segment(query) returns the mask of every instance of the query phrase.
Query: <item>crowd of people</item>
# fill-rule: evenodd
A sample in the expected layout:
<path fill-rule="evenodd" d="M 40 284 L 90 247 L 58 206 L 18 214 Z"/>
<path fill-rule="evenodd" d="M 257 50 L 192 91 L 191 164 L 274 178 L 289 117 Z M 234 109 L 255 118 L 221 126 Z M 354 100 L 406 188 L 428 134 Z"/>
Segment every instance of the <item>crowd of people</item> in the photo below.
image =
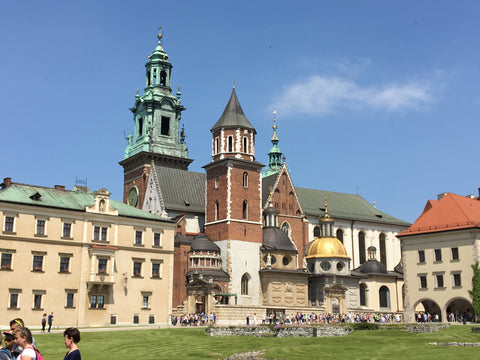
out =
<path fill-rule="evenodd" d="M 184 314 L 178 318 L 177 316 L 173 317 L 171 321 L 173 326 L 175 326 L 178 324 L 182 326 L 205 326 L 212 325 L 212 326 L 216 324 L 216 314 L 214 313 L 209 314 L 202 312 L 201 313 L 189 314 Z"/>
<path fill-rule="evenodd" d="M 279 324 L 328 324 L 351 323 L 367 322 L 374 323 L 398 323 L 403 321 L 402 315 L 398 313 L 354 313 L 350 312 L 345 314 L 331 313 L 323 313 L 317 314 L 313 313 L 309 314 L 299 313 L 288 315 L 281 314 L 278 318 L 276 312 L 271 312 L 268 317 L 264 314 L 262 317 L 262 324 Z M 256 325 L 256 320 L 254 314 L 254 325 Z M 249 325 L 248 317 L 247 313 L 247 325 Z"/>
<path fill-rule="evenodd" d="M 0 332 L 0 360 L 44 360 L 38 349 L 35 341 L 29 328 L 25 326 L 24 322 L 21 318 L 17 318 L 10 321 L 10 328 L 8 331 Z M 71 327 L 64 330 L 64 345 L 68 350 L 63 360 L 81 360 L 81 355 L 77 344 L 80 342 L 80 331 L 76 328 Z M 48 333 L 50 332 L 53 320 L 53 312 L 50 317 L 46 317 L 46 313 L 42 319 L 42 333 L 44 333 L 47 321 L 49 325 Z M 45 325 L 43 319 L 45 317 Z"/>

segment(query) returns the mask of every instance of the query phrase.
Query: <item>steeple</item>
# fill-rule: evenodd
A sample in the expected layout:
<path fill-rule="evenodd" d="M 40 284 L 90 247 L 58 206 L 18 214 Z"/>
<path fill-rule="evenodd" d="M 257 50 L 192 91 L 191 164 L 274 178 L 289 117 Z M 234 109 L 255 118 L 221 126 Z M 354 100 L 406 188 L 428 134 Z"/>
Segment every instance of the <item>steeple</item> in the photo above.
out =
<path fill-rule="evenodd" d="M 162 45 L 161 27 L 159 27 L 158 43 L 152 54 L 148 56 L 145 66 L 146 74 L 144 93 L 140 95 L 137 90 L 134 106 L 130 109 L 134 115 L 134 128 L 133 135 L 127 137 L 128 143 L 125 150 L 124 159 L 126 160 L 144 152 L 154 155 L 163 156 L 163 163 L 168 163 L 172 166 L 187 169 L 189 164 L 192 160 L 188 159 L 188 151 L 185 141 L 185 131 L 180 129 L 181 112 L 185 109 L 180 100 L 181 95 L 179 87 L 176 96 L 172 94 L 171 84 L 172 68 L 169 58 Z"/>
<path fill-rule="evenodd" d="M 271 141 L 272 145 L 269 154 L 269 161 L 267 166 L 262 176 L 265 177 L 279 172 L 281 169 L 283 161 L 282 160 L 282 154 L 279 148 L 278 149 L 278 144 L 279 140 L 277 135 L 276 114 L 276 110 L 272 113 L 274 114 L 273 123 L 272 130 L 273 128 L 273 133 Z"/>
<path fill-rule="evenodd" d="M 211 129 L 212 132 L 217 129 L 222 128 L 235 128 L 233 129 L 242 128 L 252 130 L 256 133 L 254 128 L 244 114 L 243 110 L 240 104 L 235 91 L 235 86 L 232 90 L 231 96 L 226 106 L 222 115 L 219 119 Z"/>

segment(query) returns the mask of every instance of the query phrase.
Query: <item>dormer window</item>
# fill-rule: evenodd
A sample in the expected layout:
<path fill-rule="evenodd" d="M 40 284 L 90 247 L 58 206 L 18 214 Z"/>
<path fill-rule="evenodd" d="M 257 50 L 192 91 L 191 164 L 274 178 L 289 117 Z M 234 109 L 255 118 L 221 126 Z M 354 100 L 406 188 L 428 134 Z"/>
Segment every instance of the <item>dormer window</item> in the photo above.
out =
<path fill-rule="evenodd" d="M 39 201 L 41 197 L 41 193 L 40 195 L 37 191 L 36 193 L 30 196 L 30 200 L 31 199 L 35 201 Z"/>

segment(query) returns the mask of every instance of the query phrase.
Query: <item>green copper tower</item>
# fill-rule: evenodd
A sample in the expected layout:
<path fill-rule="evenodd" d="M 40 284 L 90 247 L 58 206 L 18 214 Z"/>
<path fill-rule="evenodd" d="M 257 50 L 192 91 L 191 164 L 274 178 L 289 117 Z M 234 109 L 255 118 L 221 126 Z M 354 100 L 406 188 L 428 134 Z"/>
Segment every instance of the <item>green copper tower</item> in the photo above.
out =
<path fill-rule="evenodd" d="M 188 158 L 188 151 L 185 141 L 185 130 L 180 128 L 181 113 L 185 109 L 180 100 L 180 87 L 174 96 L 171 87 L 172 65 L 167 54 L 161 45 L 162 37 L 159 27 L 158 44 L 152 54 L 148 56 L 148 60 L 145 65 L 146 71 L 145 89 L 142 95 L 136 94 L 134 106 L 130 109 L 134 115 L 134 131 L 127 136 L 128 143 L 125 150 L 123 163 L 129 159 L 136 158 L 141 154 L 147 155 L 165 166 L 187 169 L 192 160 Z"/>
<path fill-rule="evenodd" d="M 279 172 L 281 169 L 283 163 L 282 154 L 279 148 L 278 149 L 278 144 L 279 140 L 276 132 L 277 128 L 276 121 L 276 111 L 274 111 L 274 117 L 273 121 L 274 123 L 272 127 L 273 129 L 273 133 L 271 141 L 272 147 L 269 152 L 269 160 L 268 164 L 263 173 L 263 177 L 265 177 Z"/>

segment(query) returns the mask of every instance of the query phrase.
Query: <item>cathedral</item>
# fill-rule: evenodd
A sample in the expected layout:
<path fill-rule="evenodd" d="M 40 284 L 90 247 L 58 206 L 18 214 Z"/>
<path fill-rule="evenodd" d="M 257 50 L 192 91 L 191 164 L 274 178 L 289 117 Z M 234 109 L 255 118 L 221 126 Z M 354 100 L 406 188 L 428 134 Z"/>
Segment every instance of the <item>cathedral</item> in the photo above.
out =
<path fill-rule="evenodd" d="M 146 76 L 143 94 L 137 93 L 132 109 L 134 128 L 127 138 L 128 142 L 121 165 L 124 170 L 124 202 L 154 214 L 174 219 L 176 223 L 173 274 L 173 313 L 214 312 L 227 323 L 244 318 L 247 313 L 269 314 L 274 311 L 279 315 L 301 311 L 311 313 L 382 312 L 391 313 L 403 311 L 403 278 L 400 243 L 396 235 L 411 225 L 378 210 L 359 195 L 295 187 L 291 175 L 298 170 L 288 167 L 279 146 L 278 129 L 274 118 L 270 149 L 266 167 L 255 155 L 256 130 L 243 111 L 234 87 L 224 110 L 210 128 L 211 142 L 211 162 L 203 166 L 204 172 L 188 171 L 190 163 L 184 129 L 180 127 L 180 120 L 185 107 L 181 104 L 181 92 L 172 93 L 172 65 L 162 43 L 161 33 L 158 44 L 146 63 Z"/>

